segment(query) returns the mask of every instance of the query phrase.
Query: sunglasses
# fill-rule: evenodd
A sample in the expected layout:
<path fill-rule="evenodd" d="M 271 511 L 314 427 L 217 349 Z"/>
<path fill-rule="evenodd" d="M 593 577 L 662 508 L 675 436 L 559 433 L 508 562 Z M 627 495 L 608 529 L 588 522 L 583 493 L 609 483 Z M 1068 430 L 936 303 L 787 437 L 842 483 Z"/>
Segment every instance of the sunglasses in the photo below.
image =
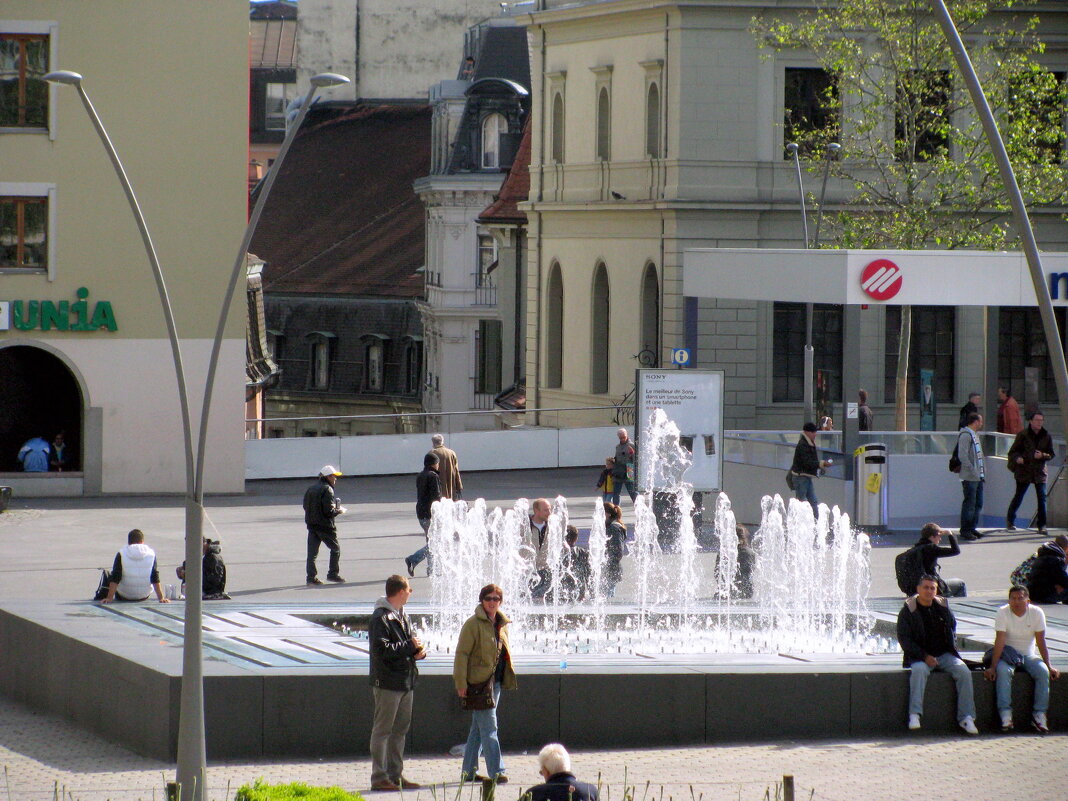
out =
<path fill-rule="evenodd" d="M 501 596 L 487 596 L 482 600 L 493 602 L 499 602 L 503 601 Z"/>

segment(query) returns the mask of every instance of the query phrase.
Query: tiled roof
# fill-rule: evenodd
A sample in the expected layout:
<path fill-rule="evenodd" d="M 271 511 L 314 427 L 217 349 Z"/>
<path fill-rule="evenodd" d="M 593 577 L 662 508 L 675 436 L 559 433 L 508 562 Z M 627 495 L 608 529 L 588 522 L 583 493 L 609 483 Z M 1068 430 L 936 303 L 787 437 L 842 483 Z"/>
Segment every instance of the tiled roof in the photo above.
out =
<path fill-rule="evenodd" d="M 297 20 L 293 18 L 280 18 L 254 19 L 250 21 L 250 69 L 291 69 L 296 67 L 296 42 Z"/>
<path fill-rule="evenodd" d="M 531 156 L 531 129 L 532 115 L 528 115 L 516 156 L 494 202 L 480 214 L 478 221 L 484 223 L 527 224 L 527 215 L 518 209 L 517 204 L 528 199 L 530 183 L 529 167 Z"/>
<path fill-rule="evenodd" d="M 425 105 L 359 103 L 351 105 L 316 107 L 310 112 L 283 165 L 250 248 L 268 263 L 263 272 L 264 292 L 414 298 L 422 296 L 424 281 L 419 269 L 424 264 L 424 209 L 412 186 L 416 179 L 429 173 L 431 109 Z"/>

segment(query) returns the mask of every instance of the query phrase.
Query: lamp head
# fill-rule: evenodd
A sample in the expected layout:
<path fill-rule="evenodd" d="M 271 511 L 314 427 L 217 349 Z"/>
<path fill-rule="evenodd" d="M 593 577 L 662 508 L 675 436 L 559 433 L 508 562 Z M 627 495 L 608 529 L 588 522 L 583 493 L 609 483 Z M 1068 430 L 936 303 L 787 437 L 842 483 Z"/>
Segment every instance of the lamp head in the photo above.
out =
<path fill-rule="evenodd" d="M 796 153 L 799 149 L 799 144 L 792 142 L 786 144 L 786 149 L 792 153 Z"/>
<path fill-rule="evenodd" d="M 838 143 L 828 143 L 828 149 L 832 155 L 837 156 L 843 147 Z"/>
<path fill-rule="evenodd" d="M 313 76 L 310 80 L 311 84 L 318 88 L 326 88 L 351 83 L 351 80 L 346 76 L 334 73 L 321 73 Z"/>
<path fill-rule="evenodd" d="M 83 79 L 81 74 L 72 71 L 61 70 L 49 72 L 44 76 L 44 80 L 50 83 L 72 85 L 76 86 L 80 85 Z"/>

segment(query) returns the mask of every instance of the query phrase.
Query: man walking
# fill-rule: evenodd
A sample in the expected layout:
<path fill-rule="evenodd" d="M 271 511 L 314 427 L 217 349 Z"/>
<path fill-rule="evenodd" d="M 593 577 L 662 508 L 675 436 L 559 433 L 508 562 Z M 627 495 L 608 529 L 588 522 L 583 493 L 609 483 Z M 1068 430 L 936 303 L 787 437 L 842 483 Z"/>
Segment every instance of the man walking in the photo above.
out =
<path fill-rule="evenodd" d="M 1037 505 L 1036 524 L 1040 535 L 1046 534 L 1046 498 L 1047 462 L 1054 457 L 1054 447 L 1051 435 L 1044 427 L 1044 414 L 1037 410 L 1031 416 L 1027 427 L 1018 433 L 1007 455 L 1008 463 L 1015 476 L 1016 491 L 1006 514 L 1006 530 L 1016 531 L 1015 521 L 1016 513 L 1030 485 L 1034 485 Z"/>
<path fill-rule="evenodd" d="M 429 452 L 438 457 L 438 472 L 441 489 L 441 496 L 453 500 L 458 500 L 462 499 L 463 486 L 459 468 L 457 454 L 451 449 L 445 446 L 443 434 L 433 434 L 432 439 L 433 449 Z"/>
<path fill-rule="evenodd" d="M 997 412 L 997 432 L 1015 435 L 1021 431 L 1023 427 L 1018 404 L 1006 387 L 998 387 L 998 394 L 999 406 Z"/>
<path fill-rule="evenodd" d="M 404 607 L 412 592 L 408 580 L 401 575 L 392 575 L 385 581 L 385 596 L 378 599 L 369 624 L 370 656 L 370 676 L 374 701 L 374 715 L 370 746 L 372 761 L 371 790 L 394 791 L 402 789 L 418 789 L 421 785 L 403 776 L 403 759 L 406 736 L 411 723 L 414 689 L 418 673 L 416 662 L 425 658 L 426 653 L 420 640 L 413 635 Z"/>
<path fill-rule="evenodd" d="M 969 415 L 979 413 L 979 405 L 981 402 L 981 394 L 974 392 L 969 394 L 967 403 L 961 408 L 959 418 L 958 429 L 966 427 Z"/>
<path fill-rule="evenodd" d="M 863 388 L 858 391 L 858 427 L 860 431 L 869 431 L 873 430 L 873 414 L 868 402 L 868 394 Z"/>
<path fill-rule="evenodd" d="M 340 575 L 340 547 L 337 536 L 335 518 L 346 511 L 334 494 L 334 488 L 338 477 L 342 475 L 333 465 L 326 465 L 320 470 L 317 482 L 306 490 L 303 502 L 306 526 L 308 530 L 306 572 L 306 581 L 308 585 L 319 585 L 323 583 L 317 576 L 316 560 L 321 544 L 326 545 L 330 553 L 327 580 L 336 583 L 343 583 L 344 579 Z"/>
<path fill-rule="evenodd" d="M 983 507 L 985 475 L 985 460 L 978 434 L 983 424 L 983 417 L 975 411 L 968 415 L 965 425 L 960 429 L 956 449 L 961 465 L 959 474 L 962 486 L 963 496 L 960 519 L 960 537 L 966 540 L 976 540 L 983 536 L 976 528 Z"/>
<path fill-rule="evenodd" d="M 815 442 L 817 427 L 814 422 L 806 422 L 803 427 L 801 436 L 796 446 L 790 471 L 793 476 L 795 495 L 795 499 L 809 502 L 813 511 L 814 516 L 817 520 L 819 516 L 818 506 L 819 502 L 814 489 L 814 481 L 821 469 L 829 465 L 829 461 L 821 460 Z"/>
<path fill-rule="evenodd" d="M 1012 708 L 1012 678 L 1017 667 L 1023 667 L 1031 676 L 1034 682 L 1032 725 L 1041 734 L 1049 733 L 1047 715 L 1050 691 L 1050 680 L 1059 678 L 1059 671 L 1051 665 L 1045 638 L 1046 619 L 1042 608 L 1030 605 L 1028 589 L 1017 586 L 1009 589 L 1008 604 L 999 608 L 995 621 L 995 641 L 992 649 L 990 666 L 983 672 L 988 681 L 996 681 L 996 695 L 1002 732 L 1010 732 L 1014 727 Z"/>
<path fill-rule="evenodd" d="M 614 492 L 617 501 L 620 495 L 620 488 L 625 487 L 633 503 L 636 497 L 636 492 L 634 486 L 634 475 L 636 450 L 625 428 L 618 428 L 617 433 L 618 442 L 615 451 L 613 470 Z"/>
<path fill-rule="evenodd" d="M 534 568 L 537 574 L 537 579 L 531 590 L 533 600 L 541 600 L 551 587 L 551 572 L 548 565 L 548 532 L 547 523 L 552 510 L 547 498 L 538 498 L 532 502 L 526 544 L 534 554 Z"/>
<path fill-rule="evenodd" d="M 939 668 L 951 674 L 956 684 L 958 725 L 969 735 L 979 734 L 974 722 L 975 712 L 971 673 L 960 657 L 955 645 L 956 622 L 946 599 L 937 595 L 937 577 L 925 574 L 918 582 L 917 594 L 908 598 L 899 613 L 897 621 L 897 637 L 903 653 L 903 665 L 911 671 L 908 727 L 911 731 L 920 729 L 925 689 L 930 672 Z"/>
<path fill-rule="evenodd" d="M 423 530 L 426 541 L 422 548 L 404 559 L 409 577 L 414 575 L 415 567 L 426 558 L 428 575 L 433 572 L 433 559 L 429 549 L 428 530 L 432 520 L 432 504 L 441 499 L 442 495 L 438 471 L 439 457 L 431 451 L 424 456 L 424 469 L 416 478 L 417 499 L 416 508 L 417 519 Z"/>

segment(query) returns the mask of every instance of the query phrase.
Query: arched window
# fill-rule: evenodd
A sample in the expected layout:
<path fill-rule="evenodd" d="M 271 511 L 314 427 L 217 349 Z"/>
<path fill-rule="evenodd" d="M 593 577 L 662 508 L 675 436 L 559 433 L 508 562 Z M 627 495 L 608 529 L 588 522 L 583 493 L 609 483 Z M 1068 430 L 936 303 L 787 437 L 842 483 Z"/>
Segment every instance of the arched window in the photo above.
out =
<path fill-rule="evenodd" d="M 550 268 L 547 295 L 547 374 L 546 387 L 551 388 L 562 388 L 563 360 L 563 320 L 564 295 L 560 265 L 554 261 Z"/>
<path fill-rule="evenodd" d="M 606 266 L 599 262 L 594 272 L 592 292 L 591 325 L 591 365 L 590 369 L 591 381 L 591 393 L 602 394 L 609 392 L 609 359 L 610 323 L 609 316 L 610 302 L 609 283 Z"/>
<path fill-rule="evenodd" d="M 646 266 L 641 285 L 641 306 L 640 335 L 639 350 L 652 352 L 654 360 L 649 366 L 654 367 L 658 366 L 660 356 L 659 343 L 659 283 L 655 265 L 650 263 Z"/>
<path fill-rule="evenodd" d="M 507 122 L 504 116 L 498 113 L 491 113 L 484 118 L 482 124 L 482 155 L 481 162 L 482 168 L 500 168 L 500 154 L 501 137 L 507 133 Z"/>
<path fill-rule="evenodd" d="M 659 158 L 661 154 L 660 133 L 660 96 L 658 87 L 656 83 L 650 83 L 647 92 L 646 115 L 646 154 L 653 158 Z"/>
<path fill-rule="evenodd" d="M 597 132 L 596 147 L 596 156 L 598 160 L 611 160 L 611 113 L 609 93 L 607 87 L 602 87 L 598 93 L 596 128 Z"/>
<path fill-rule="evenodd" d="M 383 347 L 381 341 L 375 341 L 368 344 L 365 351 L 365 361 L 366 391 L 371 392 L 381 392 L 383 385 Z"/>
<path fill-rule="evenodd" d="M 551 128 L 551 158 L 553 162 L 564 163 L 564 107 L 561 93 L 557 92 L 553 96 Z"/>

